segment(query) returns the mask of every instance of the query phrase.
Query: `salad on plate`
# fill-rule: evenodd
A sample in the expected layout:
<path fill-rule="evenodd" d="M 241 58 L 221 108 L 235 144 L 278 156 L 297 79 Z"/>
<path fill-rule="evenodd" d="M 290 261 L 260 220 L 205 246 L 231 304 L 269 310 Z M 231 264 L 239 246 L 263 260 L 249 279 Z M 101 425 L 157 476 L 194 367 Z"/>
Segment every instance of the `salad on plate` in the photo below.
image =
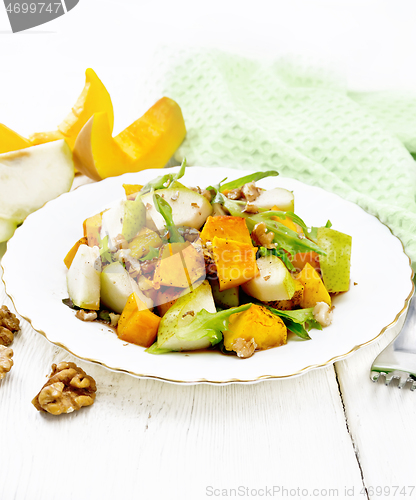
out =
<path fill-rule="evenodd" d="M 142 346 L 151 354 L 160 354 L 176 351 L 190 351 L 209 348 L 245 359 L 259 351 L 284 345 L 292 333 L 308 341 L 310 328 L 320 329 L 331 324 L 333 312 L 332 299 L 334 294 L 348 291 L 350 284 L 351 237 L 332 228 L 329 220 L 324 227 L 308 227 L 295 212 L 294 193 L 279 187 L 267 190 L 257 187 L 256 181 L 279 174 L 275 171 L 259 172 L 230 181 L 225 179 L 206 187 L 188 187 L 180 182 L 185 172 L 185 160 L 179 171 L 160 176 L 144 185 L 123 185 L 127 196 L 102 212 L 87 218 L 83 224 L 83 236 L 69 251 L 64 260 L 67 269 L 67 287 L 69 298 L 63 299 L 64 303 L 75 310 L 76 317 L 84 321 L 100 321 L 112 326 L 120 340 Z"/>

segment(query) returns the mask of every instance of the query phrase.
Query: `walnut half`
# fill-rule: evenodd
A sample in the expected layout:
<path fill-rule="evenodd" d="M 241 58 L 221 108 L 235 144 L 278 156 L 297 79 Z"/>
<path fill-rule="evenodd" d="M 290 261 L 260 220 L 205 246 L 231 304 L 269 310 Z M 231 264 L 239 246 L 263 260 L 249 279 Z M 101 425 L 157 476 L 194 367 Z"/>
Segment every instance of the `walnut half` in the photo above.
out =
<path fill-rule="evenodd" d="M 13 350 L 11 348 L 1 345 L 0 346 L 0 380 L 2 380 L 11 369 L 13 365 L 13 361 L 12 358 L 13 354 Z"/>
<path fill-rule="evenodd" d="M 89 376 L 80 368 L 71 362 L 62 362 L 57 365 L 53 364 L 51 373 L 48 380 L 39 393 L 32 401 L 37 410 L 47 412 L 55 415 L 59 415 L 63 413 L 69 413 L 79 409 L 84 406 L 89 406 L 93 404 L 96 396 L 96 384 L 93 378 Z"/>
<path fill-rule="evenodd" d="M 0 309 L 0 345 L 9 346 L 13 342 L 14 338 L 14 334 L 19 331 L 20 327 L 20 322 L 18 318 L 4 305 Z"/>

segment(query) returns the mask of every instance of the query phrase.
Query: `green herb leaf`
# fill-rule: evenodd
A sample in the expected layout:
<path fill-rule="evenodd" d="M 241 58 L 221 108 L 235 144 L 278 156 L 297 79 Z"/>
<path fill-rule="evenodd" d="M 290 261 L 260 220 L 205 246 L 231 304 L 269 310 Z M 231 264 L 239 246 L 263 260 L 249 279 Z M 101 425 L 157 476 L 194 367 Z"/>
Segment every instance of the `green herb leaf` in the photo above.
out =
<path fill-rule="evenodd" d="M 173 220 L 171 207 L 167 201 L 163 199 L 159 194 L 153 193 L 153 199 L 154 205 L 156 209 L 162 216 L 165 220 L 165 226 L 169 233 L 169 242 L 171 243 L 178 242 L 182 243 L 186 241 L 184 239 L 181 235 L 175 225 Z"/>
<path fill-rule="evenodd" d="M 74 310 L 80 310 L 81 308 L 77 306 L 75 306 L 70 298 L 65 298 L 67 299 L 62 299 L 63 304 L 64 304 L 70 308 Z"/>
<path fill-rule="evenodd" d="M 143 257 L 138 260 L 142 261 L 151 260 L 154 258 L 157 258 L 159 255 L 159 249 L 149 246 L 149 252 Z"/>
<path fill-rule="evenodd" d="M 102 263 L 112 263 L 113 261 L 112 255 L 109 249 L 108 241 L 109 237 L 107 234 L 102 240 L 99 234 L 98 236 L 98 240 L 100 255 Z"/>
<path fill-rule="evenodd" d="M 287 254 L 283 249 L 279 248 L 268 249 L 264 247 L 259 247 L 256 258 L 262 257 L 266 257 L 270 255 L 272 255 L 276 256 L 281 259 L 286 266 L 290 271 L 295 269 Z"/>
<path fill-rule="evenodd" d="M 294 231 L 277 221 L 270 219 L 274 216 L 284 219 L 288 217 L 301 227 L 305 233 L 309 230 L 302 219 L 292 212 L 274 211 L 269 210 L 261 212 L 257 214 L 250 214 L 243 212 L 245 204 L 237 201 L 230 200 L 223 196 L 223 205 L 229 211 L 232 216 L 245 217 L 249 231 L 252 232 L 256 224 L 263 222 L 265 223 L 267 230 L 274 233 L 274 242 L 279 247 L 285 250 L 292 255 L 303 252 L 314 251 L 320 255 L 327 255 L 315 242 L 311 241 L 307 238 L 300 238 L 297 232 Z"/>
<path fill-rule="evenodd" d="M 228 325 L 229 317 L 233 314 L 247 310 L 253 304 L 249 303 L 241 306 L 214 313 L 210 313 L 204 309 L 203 309 L 197 313 L 192 321 L 188 325 L 179 327 L 175 334 L 179 340 L 193 341 L 204 338 L 208 338 L 212 346 L 218 344 L 223 339 L 222 332 L 228 329 Z M 153 354 L 157 354 L 168 351 L 154 344 L 145 351 Z M 175 328 L 175 324 L 171 324 L 169 328 Z"/>
<path fill-rule="evenodd" d="M 153 344 L 148 348 L 145 351 L 151 354 L 155 354 L 156 355 L 161 354 L 165 354 L 171 352 L 170 350 L 161 348 L 158 347 L 157 342 L 156 342 Z"/>
<path fill-rule="evenodd" d="M 98 313 L 98 319 L 109 322 L 111 322 L 111 319 L 110 314 L 108 310 L 100 310 Z"/>
<path fill-rule="evenodd" d="M 311 339 L 307 332 L 313 328 L 320 330 L 322 329 L 321 325 L 316 321 L 313 315 L 313 308 L 309 308 L 287 311 L 280 311 L 265 304 L 261 304 L 275 314 L 282 318 L 282 319 L 286 325 L 287 329 L 291 331 L 300 337 L 306 340 Z"/>
<path fill-rule="evenodd" d="M 272 176 L 278 176 L 279 174 L 276 170 L 270 170 L 272 171 L 258 172 L 254 173 L 229 182 L 221 185 L 220 190 L 222 192 L 226 190 L 230 190 L 237 189 L 241 187 L 247 183 L 254 181 L 255 182 L 264 178 Z"/>
<path fill-rule="evenodd" d="M 171 173 L 156 177 L 156 178 L 150 181 L 140 190 L 139 195 L 141 196 L 149 192 L 169 187 L 172 183 L 183 177 L 185 172 L 186 162 L 186 158 L 184 158 L 182 162 L 181 167 L 177 174 L 173 174 Z"/>

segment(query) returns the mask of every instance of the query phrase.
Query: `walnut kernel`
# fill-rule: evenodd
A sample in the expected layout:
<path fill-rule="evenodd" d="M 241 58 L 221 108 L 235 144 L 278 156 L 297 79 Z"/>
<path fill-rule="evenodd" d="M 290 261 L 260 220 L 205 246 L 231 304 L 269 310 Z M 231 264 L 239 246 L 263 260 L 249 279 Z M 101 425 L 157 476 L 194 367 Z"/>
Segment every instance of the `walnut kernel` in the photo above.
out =
<path fill-rule="evenodd" d="M 57 365 L 53 364 L 51 373 L 49 379 L 38 394 L 32 401 L 37 410 L 50 413 L 54 415 L 59 415 L 63 413 L 69 413 L 78 410 L 84 406 L 89 406 L 93 404 L 96 396 L 96 384 L 94 379 L 86 374 L 81 368 L 70 362 L 62 362 Z"/>
<path fill-rule="evenodd" d="M 14 334 L 20 330 L 20 322 L 18 318 L 4 305 L 0 309 L 0 345 L 9 346 L 13 342 L 14 338 Z"/>
<path fill-rule="evenodd" d="M 248 358 L 252 356 L 257 346 L 257 345 L 253 337 L 249 340 L 239 337 L 233 342 L 232 349 L 236 352 L 238 357 L 243 358 Z"/>
<path fill-rule="evenodd" d="M 0 346 L 0 380 L 2 380 L 11 369 L 13 365 L 13 361 L 12 358 L 13 354 L 13 350 L 11 348 L 1 345 Z"/>

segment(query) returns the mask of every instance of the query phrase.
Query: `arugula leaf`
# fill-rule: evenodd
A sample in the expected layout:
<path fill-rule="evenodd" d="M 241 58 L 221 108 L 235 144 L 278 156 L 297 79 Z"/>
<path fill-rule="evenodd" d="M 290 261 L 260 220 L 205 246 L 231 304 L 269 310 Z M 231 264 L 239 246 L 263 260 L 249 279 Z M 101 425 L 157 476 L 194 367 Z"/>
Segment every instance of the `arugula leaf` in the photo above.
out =
<path fill-rule="evenodd" d="M 181 167 L 177 174 L 173 174 L 171 173 L 156 177 L 156 178 L 150 181 L 140 190 L 139 195 L 143 195 L 149 192 L 169 187 L 172 183 L 183 177 L 185 172 L 186 162 L 186 158 L 184 158 L 182 162 Z"/>
<path fill-rule="evenodd" d="M 102 240 L 99 234 L 98 237 L 98 241 L 101 260 L 104 263 L 112 263 L 113 261 L 112 255 L 109 249 L 108 241 L 109 239 L 108 233 Z"/>
<path fill-rule="evenodd" d="M 98 313 L 98 319 L 111 323 L 111 321 L 110 312 L 107 310 L 99 310 Z"/>
<path fill-rule="evenodd" d="M 223 196 L 223 205 L 229 211 L 232 216 L 244 217 L 250 232 L 254 229 L 255 225 L 261 222 L 265 223 L 267 230 L 274 233 L 274 242 L 281 248 L 285 250 L 292 255 L 303 252 L 314 251 L 319 254 L 326 255 L 326 253 L 314 242 L 306 238 L 300 238 L 297 232 L 290 229 L 281 223 L 270 218 L 276 216 L 284 219 L 288 217 L 301 227 L 304 232 L 309 230 L 302 219 L 292 212 L 275 211 L 267 210 L 261 212 L 257 214 L 248 214 L 243 211 L 245 204 L 237 201 L 231 200 Z"/>
<path fill-rule="evenodd" d="M 287 328 L 301 338 L 307 340 L 311 339 L 307 332 L 314 328 L 322 331 L 322 326 L 316 321 L 313 315 L 313 308 L 309 308 L 287 311 L 281 311 L 265 304 L 261 304 L 275 314 L 282 318 Z"/>
<path fill-rule="evenodd" d="M 159 249 L 153 247 L 149 245 L 149 252 L 143 257 L 138 259 L 141 261 L 151 260 L 154 258 L 159 256 Z"/>
<path fill-rule="evenodd" d="M 295 269 L 295 268 L 292 263 L 289 259 L 287 254 L 283 249 L 279 248 L 268 249 L 264 247 L 259 247 L 256 258 L 262 257 L 266 257 L 270 255 L 272 255 L 276 256 L 281 259 L 286 266 L 290 271 Z"/>
<path fill-rule="evenodd" d="M 214 345 L 220 343 L 223 337 L 222 332 L 228 329 L 228 325 L 229 317 L 233 314 L 244 311 L 250 308 L 252 304 L 248 303 L 238 307 L 228 309 L 214 313 L 210 313 L 204 309 L 198 312 L 192 321 L 187 326 L 182 326 L 175 331 L 175 334 L 178 339 L 190 341 L 197 340 L 204 338 L 208 338 L 211 344 Z M 158 347 L 157 342 L 145 351 L 154 354 L 161 354 L 169 351 Z M 172 324 L 170 328 L 175 329 L 176 325 Z"/>
<path fill-rule="evenodd" d="M 317 243 L 317 234 L 319 227 L 311 227 L 311 228 L 306 231 L 306 233 L 304 230 L 306 236 L 310 239 L 316 243 Z M 330 220 L 328 220 L 325 226 L 322 226 L 326 228 L 331 228 L 332 226 L 332 224 Z"/>
<path fill-rule="evenodd" d="M 65 298 L 67 299 L 62 299 L 63 304 L 67 306 L 72 309 L 76 310 L 80 310 L 81 308 L 77 306 L 75 306 L 70 298 Z"/>
<path fill-rule="evenodd" d="M 280 174 L 274 170 L 269 170 L 271 171 L 259 172 L 254 173 L 229 182 L 220 186 L 220 191 L 230 190 L 237 189 L 241 187 L 245 184 L 253 181 L 257 181 L 267 177 L 273 176 L 277 176 Z"/>
<path fill-rule="evenodd" d="M 155 342 L 148 348 L 145 351 L 151 354 L 155 354 L 156 355 L 161 354 L 165 354 L 171 352 L 173 352 L 168 349 L 159 348 L 157 344 L 157 342 Z"/>
<path fill-rule="evenodd" d="M 169 233 L 169 243 L 177 242 L 184 243 L 185 241 L 181 235 L 173 222 L 172 211 L 171 207 L 167 201 L 163 199 L 159 194 L 153 193 L 153 199 L 154 205 L 156 209 L 162 216 L 165 220 L 165 226 Z"/>

